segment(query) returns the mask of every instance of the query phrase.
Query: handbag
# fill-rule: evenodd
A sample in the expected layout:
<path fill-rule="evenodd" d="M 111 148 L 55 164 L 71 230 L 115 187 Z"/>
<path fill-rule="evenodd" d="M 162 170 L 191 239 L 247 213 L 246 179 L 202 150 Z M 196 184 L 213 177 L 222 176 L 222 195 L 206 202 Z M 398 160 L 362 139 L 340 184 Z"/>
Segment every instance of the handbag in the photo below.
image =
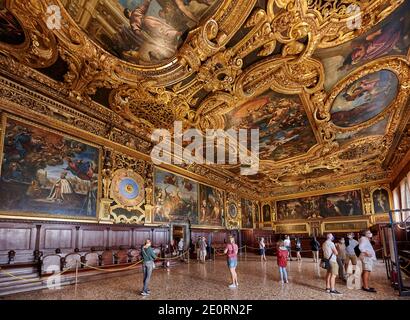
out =
<path fill-rule="evenodd" d="M 329 270 L 331 268 L 330 261 L 331 257 L 332 259 L 333 254 L 333 252 L 328 259 L 324 258 L 324 256 L 321 260 L 320 265 L 323 269 Z"/>

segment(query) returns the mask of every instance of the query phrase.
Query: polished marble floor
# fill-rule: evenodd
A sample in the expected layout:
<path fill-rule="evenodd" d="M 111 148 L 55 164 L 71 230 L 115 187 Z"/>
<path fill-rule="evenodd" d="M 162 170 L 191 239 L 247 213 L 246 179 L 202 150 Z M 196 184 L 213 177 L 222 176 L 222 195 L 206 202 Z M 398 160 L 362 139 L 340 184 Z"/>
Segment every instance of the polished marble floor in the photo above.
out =
<path fill-rule="evenodd" d="M 139 269 L 135 274 L 78 284 L 77 292 L 76 294 L 73 285 L 63 287 L 58 290 L 45 290 L 29 293 L 24 293 L 6 297 L 2 299 L 63 299 L 67 300 L 76 299 L 109 299 L 116 300 L 143 299 L 147 300 L 154 299 L 220 299 L 289 300 L 376 300 L 397 299 L 410 300 L 410 298 L 400 298 L 397 293 L 390 286 L 386 276 L 384 262 L 377 261 L 375 270 L 372 274 L 371 285 L 377 289 L 378 293 L 368 293 L 361 290 L 348 289 L 342 282 L 337 282 L 336 289 L 342 292 L 343 296 L 335 296 L 324 292 L 324 279 L 325 271 L 310 259 L 305 258 L 302 262 L 293 261 L 288 264 L 289 284 L 280 284 L 278 270 L 275 257 L 268 257 L 268 262 L 261 262 L 257 256 L 248 256 L 239 260 L 237 269 L 239 282 L 239 286 L 236 290 L 228 288 L 230 278 L 224 257 L 202 264 L 191 260 L 191 264 L 183 264 L 168 270 L 155 268 L 150 287 L 152 294 L 146 298 L 140 295 L 142 275 Z"/>

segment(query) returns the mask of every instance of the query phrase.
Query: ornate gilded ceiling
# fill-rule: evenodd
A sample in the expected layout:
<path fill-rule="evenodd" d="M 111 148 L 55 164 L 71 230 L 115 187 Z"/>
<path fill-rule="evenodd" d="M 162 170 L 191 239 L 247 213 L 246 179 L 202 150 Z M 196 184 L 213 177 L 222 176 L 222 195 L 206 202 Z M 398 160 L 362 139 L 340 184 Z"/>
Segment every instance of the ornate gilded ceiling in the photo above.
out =
<path fill-rule="evenodd" d="M 0 0 L 0 45 L 2 70 L 10 76 L 14 75 L 27 85 L 52 97 L 57 96 L 80 111 L 128 134 L 123 144 L 148 154 L 150 147 L 136 141 L 149 141 L 151 132 L 157 128 L 172 128 L 174 120 L 182 120 L 185 126 L 201 129 L 260 128 L 260 172 L 253 176 L 241 176 L 239 166 L 216 166 L 192 165 L 181 167 L 198 175 L 210 177 L 218 184 L 245 191 L 262 199 L 289 194 L 391 179 L 394 169 L 409 150 L 408 122 L 410 115 L 408 100 L 410 80 L 410 0 L 360 1 L 348 0 L 78 0 Z M 49 6 L 61 7 L 61 20 L 59 15 Z"/>

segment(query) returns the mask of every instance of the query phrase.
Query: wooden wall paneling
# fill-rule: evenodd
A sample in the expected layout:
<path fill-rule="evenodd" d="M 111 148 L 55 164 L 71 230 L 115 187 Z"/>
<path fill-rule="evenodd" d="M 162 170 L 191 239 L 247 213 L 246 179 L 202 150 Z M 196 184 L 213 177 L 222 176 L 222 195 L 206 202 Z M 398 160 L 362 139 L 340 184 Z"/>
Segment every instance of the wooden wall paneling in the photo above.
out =
<path fill-rule="evenodd" d="M 138 228 L 134 229 L 134 241 L 135 241 L 133 245 L 138 248 L 139 247 L 143 244 L 145 240 L 150 238 L 151 236 L 151 232 L 149 229 L 145 229 Z"/>
<path fill-rule="evenodd" d="M 106 246 L 106 236 L 107 238 L 106 229 L 103 227 L 90 227 L 86 226 L 88 227 L 80 227 L 79 232 L 79 247 L 80 251 L 90 251 L 92 247 L 97 248 L 105 248 Z"/>
<path fill-rule="evenodd" d="M 76 230 L 74 225 L 64 224 L 61 225 L 57 224 L 50 224 L 48 225 L 44 224 L 40 230 L 40 250 L 43 251 L 44 255 L 54 253 L 57 248 L 61 249 L 61 253 L 69 253 L 74 251 L 75 247 L 76 234 Z"/>
<path fill-rule="evenodd" d="M 121 246 L 125 246 L 130 247 L 131 245 L 131 240 L 132 236 L 131 234 L 131 230 L 123 229 L 112 228 L 110 234 L 110 242 L 109 247 L 117 249 Z"/>
<path fill-rule="evenodd" d="M 111 230 L 108 226 L 104 232 L 104 236 L 105 248 L 109 248 L 110 247 L 111 237 Z"/>
<path fill-rule="evenodd" d="M 13 249 L 16 253 L 14 260 L 15 263 L 22 262 L 29 262 L 33 261 L 33 251 L 35 250 L 35 246 L 37 230 L 35 225 L 29 224 L 22 224 L 16 225 L 12 223 L 7 223 L 3 224 L 0 224 L 0 264 L 7 264 L 9 260 L 8 257 L 8 252 Z"/>
<path fill-rule="evenodd" d="M 153 245 L 156 246 L 164 245 L 168 243 L 169 242 L 168 240 L 169 234 L 167 229 L 155 229 L 154 232 L 154 241 Z"/>
<path fill-rule="evenodd" d="M 79 232 L 80 226 L 76 226 L 75 229 L 76 229 L 75 236 L 75 248 L 79 248 L 79 236 L 80 230 Z"/>

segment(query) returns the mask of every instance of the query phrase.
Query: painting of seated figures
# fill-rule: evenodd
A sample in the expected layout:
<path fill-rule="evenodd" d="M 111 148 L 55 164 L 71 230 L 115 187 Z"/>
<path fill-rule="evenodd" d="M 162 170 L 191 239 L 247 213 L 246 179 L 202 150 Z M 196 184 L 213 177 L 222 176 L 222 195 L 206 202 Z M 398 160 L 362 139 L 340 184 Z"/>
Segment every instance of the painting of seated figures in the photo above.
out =
<path fill-rule="evenodd" d="M 309 219 L 316 218 L 323 218 L 343 216 L 357 216 L 363 214 L 361 194 L 361 190 L 352 190 L 354 191 L 349 191 L 302 198 L 289 200 L 277 201 L 278 220 Z"/>
<path fill-rule="evenodd" d="M 17 214 L 26 214 L 42 216 L 50 216 L 82 218 L 97 218 L 97 202 L 99 186 L 99 176 L 100 148 L 39 126 L 12 118 L 7 118 L 3 144 L 3 156 L 0 185 L 0 210 Z"/>

